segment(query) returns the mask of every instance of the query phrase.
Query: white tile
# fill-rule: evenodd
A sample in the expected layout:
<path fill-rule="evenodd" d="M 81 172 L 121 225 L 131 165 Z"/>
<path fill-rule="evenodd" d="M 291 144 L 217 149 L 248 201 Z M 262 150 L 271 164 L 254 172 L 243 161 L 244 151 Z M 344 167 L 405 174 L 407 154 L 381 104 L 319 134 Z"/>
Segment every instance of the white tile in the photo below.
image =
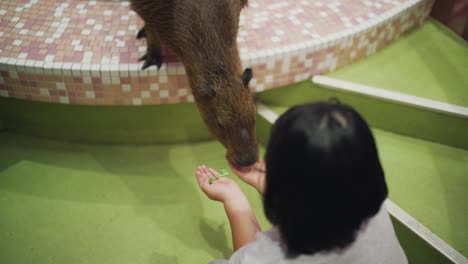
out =
<path fill-rule="evenodd" d="M 92 78 L 89 76 L 84 76 L 83 79 L 83 83 L 86 84 L 92 84 Z"/>
<path fill-rule="evenodd" d="M 188 90 L 183 88 L 184 89 L 179 89 L 178 91 L 178 95 L 181 96 L 187 96 L 188 94 Z"/>
<path fill-rule="evenodd" d="M 19 46 L 24 42 L 21 40 L 15 40 L 12 44 L 15 46 Z"/>
<path fill-rule="evenodd" d="M 61 82 L 57 82 L 59 83 L 56 83 L 56 88 L 58 89 L 65 90 L 66 88 L 66 87 L 65 83 Z"/>
<path fill-rule="evenodd" d="M 95 92 L 93 91 L 86 91 L 85 94 L 86 98 L 95 99 Z"/>
<path fill-rule="evenodd" d="M 160 93 L 160 98 L 168 98 L 169 96 L 169 90 L 162 90 L 158 93 Z"/>
<path fill-rule="evenodd" d="M 159 76 L 159 82 L 162 83 L 167 83 L 168 81 L 168 76 L 166 75 L 163 75 Z"/>
<path fill-rule="evenodd" d="M 275 66 L 275 62 L 276 63 L 274 59 L 271 59 L 267 61 L 266 68 L 269 70 L 273 70 Z"/>
<path fill-rule="evenodd" d="M 121 84 L 120 79 L 120 78 L 118 75 L 117 77 L 113 76 L 111 79 L 111 83 L 114 85 L 118 85 Z"/>
<path fill-rule="evenodd" d="M 176 75 L 177 73 L 177 67 L 174 65 L 169 65 L 167 71 L 168 71 L 168 75 Z"/>
<path fill-rule="evenodd" d="M 107 77 L 103 76 L 102 80 L 102 84 L 107 85 L 113 84 L 112 83 L 111 78 L 109 77 Z"/>
<path fill-rule="evenodd" d="M 17 58 L 20 59 L 25 59 L 28 55 L 28 53 L 25 53 L 23 52 L 19 54 Z"/>
<path fill-rule="evenodd" d="M 194 94 L 189 94 L 187 97 L 187 102 L 194 102 L 195 101 L 193 95 Z"/>
<path fill-rule="evenodd" d="M 377 48 L 377 43 L 371 43 L 370 45 L 369 43 L 366 54 L 368 56 L 375 53 Z"/>
<path fill-rule="evenodd" d="M 151 91 L 155 91 L 159 90 L 159 84 L 158 83 L 154 83 L 150 85 L 150 89 Z"/>
<path fill-rule="evenodd" d="M 265 90 L 265 84 L 261 83 L 263 84 L 257 84 L 256 87 L 256 92 L 260 92 Z"/>
<path fill-rule="evenodd" d="M 5 90 L 0 90 L 0 96 L 3 97 L 9 97 L 9 92 Z"/>
<path fill-rule="evenodd" d="M 128 84 L 123 84 L 122 87 L 122 91 L 126 92 L 130 92 L 131 90 L 131 86 Z"/>
<path fill-rule="evenodd" d="M 144 98 L 150 98 L 150 96 L 151 96 L 149 91 L 141 91 L 141 97 Z"/>
<path fill-rule="evenodd" d="M 45 88 L 41 88 L 39 89 L 40 95 L 45 96 L 50 96 L 49 90 Z"/>
<path fill-rule="evenodd" d="M 141 105 L 142 103 L 142 99 L 140 98 L 133 98 L 132 103 L 134 105 Z"/>
<path fill-rule="evenodd" d="M 63 104 L 67 104 L 71 103 L 69 101 L 69 97 L 65 97 L 61 96 L 59 98 L 59 102 Z"/>

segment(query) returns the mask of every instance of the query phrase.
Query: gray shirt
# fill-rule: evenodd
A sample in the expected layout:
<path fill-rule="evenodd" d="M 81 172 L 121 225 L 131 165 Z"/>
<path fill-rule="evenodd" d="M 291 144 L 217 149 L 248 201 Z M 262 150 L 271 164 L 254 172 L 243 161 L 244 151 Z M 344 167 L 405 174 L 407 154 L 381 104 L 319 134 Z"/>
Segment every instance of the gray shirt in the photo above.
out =
<path fill-rule="evenodd" d="M 301 255 L 294 259 L 287 259 L 285 253 L 285 247 L 281 240 L 277 226 L 266 231 L 257 233 L 255 241 L 248 244 L 236 251 L 229 260 L 217 260 L 209 264 L 408 264 L 407 259 L 397 239 L 389 216 L 384 203 L 377 214 L 366 222 L 358 233 L 356 240 L 349 246 L 345 249 L 309 255 Z"/>

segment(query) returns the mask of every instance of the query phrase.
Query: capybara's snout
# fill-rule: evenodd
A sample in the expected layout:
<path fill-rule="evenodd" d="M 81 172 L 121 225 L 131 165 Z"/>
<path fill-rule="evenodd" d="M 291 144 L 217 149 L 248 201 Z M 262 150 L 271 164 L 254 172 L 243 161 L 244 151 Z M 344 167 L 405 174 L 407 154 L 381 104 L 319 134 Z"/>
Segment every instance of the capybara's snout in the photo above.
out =
<path fill-rule="evenodd" d="M 243 167 L 247 167 L 252 165 L 256 163 L 258 159 L 258 147 L 253 147 L 255 148 L 251 148 L 247 149 L 239 154 L 234 156 L 232 162 L 233 162 L 238 166 Z"/>
<path fill-rule="evenodd" d="M 255 129 L 253 126 L 251 131 L 247 137 L 247 129 L 243 129 L 241 132 L 241 139 L 233 142 L 227 145 L 227 154 L 226 156 L 230 163 L 238 167 L 247 167 L 252 165 L 257 162 L 258 158 L 258 144 L 256 140 L 255 134 Z"/>

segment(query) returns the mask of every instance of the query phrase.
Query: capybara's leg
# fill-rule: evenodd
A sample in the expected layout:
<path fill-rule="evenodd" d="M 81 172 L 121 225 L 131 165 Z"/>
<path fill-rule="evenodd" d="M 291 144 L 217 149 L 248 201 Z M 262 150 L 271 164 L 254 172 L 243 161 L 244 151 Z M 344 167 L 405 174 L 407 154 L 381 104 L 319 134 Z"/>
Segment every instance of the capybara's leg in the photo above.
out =
<path fill-rule="evenodd" d="M 144 63 L 142 67 L 142 71 L 143 70 L 153 65 L 157 66 L 158 70 L 159 70 L 162 64 L 161 49 L 159 38 L 155 35 L 157 34 L 151 30 L 148 30 L 144 28 L 143 30 L 147 40 L 147 53 L 138 60 L 140 61 L 144 61 Z"/>

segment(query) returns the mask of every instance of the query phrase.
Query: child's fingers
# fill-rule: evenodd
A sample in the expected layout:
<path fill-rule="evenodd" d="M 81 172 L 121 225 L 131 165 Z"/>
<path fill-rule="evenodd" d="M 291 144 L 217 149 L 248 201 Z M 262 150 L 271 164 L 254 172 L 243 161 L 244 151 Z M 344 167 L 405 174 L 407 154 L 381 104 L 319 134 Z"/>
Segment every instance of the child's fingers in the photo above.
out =
<path fill-rule="evenodd" d="M 198 175 L 197 173 L 198 182 L 200 186 L 202 189 L 206 188 L 207 184 L 208 184 L 209 180 L 211 177 L 207 167 L 204 165 L 201 165 L 197 171 Z"/>
<path fill-rule="evenodd" d="M 215 177 L 219 175 L 219 173 L 213 169 L 212 168 L 208 168 L 208 170 L 210 177 Z"/>
<path fill-rule="evenodd" d="M 208 179 L 214 177 L 210 174 L 212 173 L 210 172 L 208 167 L 204 166 L 202 166 L 202 168 L 203 172 L 206 177 L 207 181 Z"/>
<path fill-rule="evenodd" d="M 243 177 L 246 173 L 247 172 L 241 171 L 239 170 L 235 167 L 229 162 L 229 165 L 231 169 L 234 173 L 240 177 Z"/>
<path fill-rule="evenodd" d="M 203 171 L 200 165 L 197 169 L 196 174 L 197 179 L 199 186 L 202 186 L 204 182 L 205 182 L 209 179 L 208 178 L 204 172 Z"/>
<path fill-rule="evenodd" d="M 225 177 L 221 177 L 217 179 L 216 182 L 227 184 L 227 183 L 231 183 L 233 181 L 230 179 Z"/>
<path fill-rule="evenodd" d="M 256 169 L 261 171 L 265 171 L 266 169 L 265 162 L 263 160 L 259 160 L 255 166 Z"/>

